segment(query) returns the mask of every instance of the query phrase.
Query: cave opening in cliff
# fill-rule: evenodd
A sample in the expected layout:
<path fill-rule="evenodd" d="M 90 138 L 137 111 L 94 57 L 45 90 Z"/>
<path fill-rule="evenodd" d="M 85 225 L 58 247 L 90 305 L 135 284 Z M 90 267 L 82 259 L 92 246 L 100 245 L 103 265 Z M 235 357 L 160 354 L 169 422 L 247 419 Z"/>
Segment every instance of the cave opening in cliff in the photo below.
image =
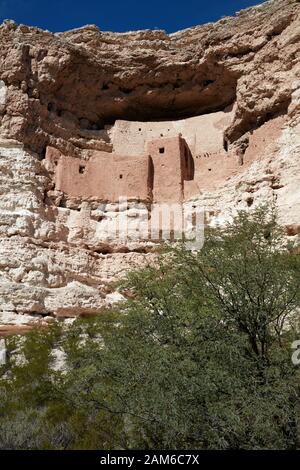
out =
<path fill-rule="evenodd" d="M 183 69 L 163 82 L 145 81 L 133 86 L 123 82 L 107 81 L 102 82 L 101 88 L 92 86 L 86 83 L 86 77 L 82 76 L 75 82 L 72 76 L 51 96 L 44 97 L 42 101 L 47 103 L 48 112 L 63 118 L 66 122 L 66 127 L 70 128 L 70 123 L 79 122 L 77 127 L 83 130 L 99 131 L 105 130 L 107 126 L 111 126 L 118 120 L 141 122 L 176 121 L 224 110 L 235 102 L 236 98 L 237 76 L 216 62 L 211 69 L 204 70 L 200 73 L 190 74 L 190 78 L 186 78 L 187 70 Z M 82 86 L 86 91 L 84 99 L 80 99 Z M 141 128 L 137 130 L 141 132 Z"/>
<path fill-rule="evenodd" d="M 178 121 L 191 118 L 222 111 L 226 112 L 231 110 L 236 98 L 235 94 L 233 94 L 228 101 L 208 107 L 196 106 L 177 108 L 173 106 L 166 107 L 142 106 L 139 108 L 135 107 L 131 107 L 128 109 L 121 112 L 117 111 L 114 115 L 107 115 L 109 116 L 102 115 L 98 117 L 98 121 L 101 122 L 101 129 L 105 129 L 108 126 L 113 126 L 117 120 L 122 120 L 132 122 L 139 122 L 144 123 L 159 122 Z M 142 132 L 142 128 L 137 128 L 138 132 Z M 164 138 L 164 133 L 160 135 Z"/>
<path fill-rule="evenodd" d="M 231 113 L 235 100 L 235 94 L 232 99 L 224 105 L 216 106 L 208 110 L 198 109 L 200 110 L 182 109 L 171 109 L 151 108 L 146 109 L 142 107 L 140 109 L 130 109 L 123 113 L 117 113 L 113 116 L 108 116 L 108 117 L 101 115 L 98 119 L 97 130 L 105 130 L 114 126 L 118 120 L 135 123 L 151 124 L 160 123 L 170 123 L 207 115 L 222 111 L 225 113 Z M 171 130 L 171 128 L 167 128 L 164 133 L 160 133 L 161 138 L 167 137 L 168 134 Z M 228 150 L 229 141 L 224 139 L 224 148 L 227 152 Z M 141 133 L 144 131 L 143 127 L 137 127 L 136 132 Z M 95 129 L 96 125 L 88 127 Z M 153 128 L 149 128 L 150 132 L 152 132 Z"/>

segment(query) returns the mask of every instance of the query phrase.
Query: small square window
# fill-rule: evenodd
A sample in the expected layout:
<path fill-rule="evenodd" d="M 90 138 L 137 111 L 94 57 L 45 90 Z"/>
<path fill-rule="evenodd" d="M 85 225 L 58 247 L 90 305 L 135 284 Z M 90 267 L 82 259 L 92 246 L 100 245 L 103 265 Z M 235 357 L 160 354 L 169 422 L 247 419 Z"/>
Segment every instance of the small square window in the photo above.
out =
<path fill-rule="evenodd" d="M 164 154 L 165 153 L 165 149 L 166 148 L 163 147 L 159 148 L 159 152 L 160 154 Z"/>
<path fill-rule="evenodd" d="M 122 173 L 121 175 L 120 173 L 119 178 L 122 179 L 123 177 Z"/>
<path fill-rule="evenodd" d="M 86 169 L 85 165 L 79 165 L 79 172 L 80 174 L 84 174 Z"/>

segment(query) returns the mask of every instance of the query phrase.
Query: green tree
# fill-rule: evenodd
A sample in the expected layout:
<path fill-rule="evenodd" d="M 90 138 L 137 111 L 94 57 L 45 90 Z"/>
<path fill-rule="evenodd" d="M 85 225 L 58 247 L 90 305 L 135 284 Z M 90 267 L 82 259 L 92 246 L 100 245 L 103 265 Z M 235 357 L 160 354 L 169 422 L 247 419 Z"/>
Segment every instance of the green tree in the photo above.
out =
<path fill-rule="evenodd" d="M 299 336 L 297 313 L 299 307 L 300 259 L 286 241 L 285 235 L 277 223 L 275 214 L 265 208 L 259 208 L 251 214 L 239 213 L 232 224 L 222 229 L 207 231 L 204 248 L 199 252 L 189 252 L 182 247 L 165 253 L 159 265 L 132 273 L 121 287 L 129 299 L 110 311 L 102 311 L 97 317 L 79 319 L 69 329 L 38 331 L 26 337 L 22 350 L 27 361 L 4 368 L 0 386 L 0 448 L 119 449 L 299 449 L 299 371 L 291 362 L 291 342 Z M 54 371 L 51 356 L 52 347 L 61 347 L 68 354 L 64 372 Z"/>
<path fill-rule="evenodd" d="M 194 253 L 181 249 L 169 253 L 159 267 L 132 274 L 123 289 L 131 291 L 131 299 L 114 312 L 104 313 L 92 321 L 80 322 L 73 330 L 69 345 L 70 372 L 68 376 L 69 395 L 77 398 L 79 407 L 89 415 L 97 410 L 112 417 L 116 431 L 111 445 L 132 448 L 218 448 L 223 449 L 248 448 L 293 448 L 298 446 L 298 374 L 290 359 L 290 344 L 293 333 L 288 325 L 299 304 L 299 257 L 290 250 L 272 212 L 260 208 L 250 216 L 241 212 L 230 226 L 207 234 L 205 246 L 201 252 Z"/>

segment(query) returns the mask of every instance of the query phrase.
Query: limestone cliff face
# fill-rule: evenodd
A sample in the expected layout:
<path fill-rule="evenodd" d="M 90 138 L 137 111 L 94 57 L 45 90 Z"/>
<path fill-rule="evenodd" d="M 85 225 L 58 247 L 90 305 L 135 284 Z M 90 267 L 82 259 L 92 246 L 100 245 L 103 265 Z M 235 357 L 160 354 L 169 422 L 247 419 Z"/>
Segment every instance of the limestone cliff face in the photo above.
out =
<path fill-rule="evenodd" d="M 80 189 L 71 193 L 58 186 L 55 159 L 46 155 L 62 155 L 77 161 L 81 172 L 82 162 L 94 161 L 99 155 L 119 161 L 119 155 L 137 157 L 145 152 L 149 140 L 175 137 L 180 133 L 185 141 L 193 163 L 193 176 L 182 175 L 182 206 L 187 207 L 204 207 L 209 224 L 227 221 L 235 210 L 253 207 L 263 201 L 276 202 L 282 222 L 296 242 L 300 224 L 300 5 L 297 0 L 274 0 L 240 12 L 236 16 L 169 35 L 162 31 L 139 31 L 122 34 L 102 32 L 94 25 L 63 33 L 55 34 L 7 21 L 0 28 L 0 238 L 0 331 L 25 328 L 37 322 L 49 322 L 58 316 L 65 317 L 98 312 L 104 306 L 120 299 L 114 283 L 130 269 L 154 261 L 157 243 L 150 238 L 122 240 L 115 238 L 109 227 L 126 219 L 129 225 L 146 224 L 152 214 L 147 201 L 132 197 L 127 205 L 118 205 L 112 200 L 81 195 Z M 152 184 L 153 194 L 158 194 L 165 181 L 163 177 Z M 172 179 L 176 167 L 167 169 Z M 125 180 L 118 170 L 118 178 Z"/>

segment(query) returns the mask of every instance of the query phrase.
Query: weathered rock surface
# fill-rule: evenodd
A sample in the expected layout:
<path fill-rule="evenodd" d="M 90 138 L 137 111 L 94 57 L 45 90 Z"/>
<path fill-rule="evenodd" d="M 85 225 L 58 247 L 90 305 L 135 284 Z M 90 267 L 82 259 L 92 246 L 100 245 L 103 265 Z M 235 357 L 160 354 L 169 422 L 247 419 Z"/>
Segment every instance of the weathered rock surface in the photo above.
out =
<path fill-rule="evenodd" d="M 243 208 L 251 208 L 264 201 L 277 204 L 281 220 L 296 243 L 300 224 L 300 2 L 295 0 L 274 0 L 238 13 L 235 17 L 168 35 L 162 31 L 140 31 L 123 34 L 102 32 L 94 25 L 63 33 L 55 34 L 7 21 L 0 28 L 0 264 L 0 332 L 22 330 L 33 324 L 46 324 L 56 317 L 68 317 L 99 312 L 102 307 L 122 299 L 115 289 L 116 282 L 131 268 L 153 262 L 155 243 L 150 240 L 120 240 L 110 236 L 107 226 L 125 218 L 133 226 L 136 218 L 145 222 L 149 219 L 148 209 L 133 201 L 121 208 L 111 204 L 102 208 L 94 201 L 68 198 L 56 191 L 53 180 L 53 172 L 45 164 L 46 147 L 50 145 L 66 155 L 87 159 L 92 151 L 112 152 L 115 145 L 122 147 L 122 141 L 114 142 L 114 131 L 119 125 L 116 120 L 146 123 L 150 121 L 176 123 L 198 116 L 230 109 L 230 117 L 224 131 L 224 147 L 243 160 L 238 171 L 208 179 L 184 201 L 185 206 L 204 207 L 210 223 L 217 224 L 229 219 L 234 211 Z"/>
<path fill-rule="evenodd" d="M 1 51 L 0 64 L 1 78 L 7 89 L 1 93 L 6 99 L 1 126 L 2 133 L 25 143 L 31 150 L 42 152 L 49 141 L 68 154 L 77 147 L 105 147 L 105 142 L 99 139 L 99 130 L 118 119 L 142 121 L 169 118 L 173 119 L 200 114 L 223 108 L 236 100 L 237 105 L 235 118 L 228 132 L 229 139 L 234 140 L 278 112 L 286 112 L 291 100 L 292 93 L 298 88 L 299 60 L 299 2 L 295 0 L 275 0 L 241 12 L 234 18 L 224 18 L 216 23 L 197 27 L 166 36 L 163 31 L 141 31 L 123 34 L 101 32 L 96 26 L 88 26 L 61 34 L 55 34 L 9 22 L 4 23 L 0 30 Z"/>

